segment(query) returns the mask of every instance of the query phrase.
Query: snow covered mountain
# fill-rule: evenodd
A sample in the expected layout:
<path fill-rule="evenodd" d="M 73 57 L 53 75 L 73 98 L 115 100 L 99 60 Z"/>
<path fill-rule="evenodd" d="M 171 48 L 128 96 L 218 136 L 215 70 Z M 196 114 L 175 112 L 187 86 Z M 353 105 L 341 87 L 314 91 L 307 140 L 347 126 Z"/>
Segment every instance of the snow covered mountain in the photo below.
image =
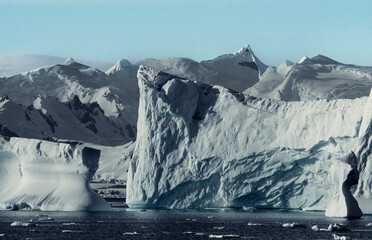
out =
<path fill-rule="evenodd" d="M 116 80 L 111 78 L 103 72 L 75 62 L 69 58 L 65 63 L 41 68 L 25 73 L 6 78 L 0 79 L 0 93 L 1 97 L 0 114 L 0 124 L 5 127 L 16 136 L 41 139 L 50 138 L 58 138 L 85 141 L 112 146 L 126 143 L 135 139 L 137 114 L 136 100 L 138 93 L 131 93 L 131 89 L 125 89 L 125 79 Z"/>
<path fill-rule="evenodd" d="M 287 101 L 314 100 L 323 99 L 352 99 L 365 96 L 368 96 L 372 83 L 372 67 L 365 67 L 340 63 L 327 57 L 320 55 L 310 58 L 305 57 L 298 62 L 294 64 L 287 60 L 278 67 L 269 67 L 260 77 L 260 81 L 244 92 L 253 96 L 269 98 Z"/>
<path fill-rule="evenodd" d="M 358 142 L 358 134 L 367 98 L 347 99 L 329 101 L 325 100 L 305 102 L 289 102 L 251 97 L 219 86 L 212 86 L 187 80 L 183 80 L 147 67 L 140 67 L 138 74 L 140 90 L 140 98 L 137 143 L 129 170 L 128 181 L 127 202 L 130 207 L 198 208 L 203 207 L 243 207 L 325 209 L 332 196 L 333 186 L 328 170 L 332 162 L 328 159 L 345 157 Z"/>
<path fill-rule="evenodd" d="M 137 65 L 143 65 L 151 67 L 158 70 L 184 78 L 214 85 L 219 85 L 241 92 L 252 86 L 259 81 L 259 75 L 264 73 L 267 67 L 256 57 L 251 48 L 247 44 L 247 46 L 232 54 L 226 54 L 218 57 L 212 60 L 197 62 L 187 58 L 168 58 L 160 60 L 150 59 L 144 59 L 138 62 Z"/>

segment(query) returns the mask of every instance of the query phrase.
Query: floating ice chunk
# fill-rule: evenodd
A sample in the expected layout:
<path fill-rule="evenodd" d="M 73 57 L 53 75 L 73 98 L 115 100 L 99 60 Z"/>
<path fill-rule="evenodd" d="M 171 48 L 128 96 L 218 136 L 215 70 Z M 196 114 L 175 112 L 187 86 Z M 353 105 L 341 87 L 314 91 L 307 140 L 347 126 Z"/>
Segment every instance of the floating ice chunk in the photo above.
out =
<path fill-rule="evenodd" d="M 65 229 L 67 230 L 62 230 L 62 233 L 76 233 L 81 232 L 83 231 L 77 230 L 73 230 Z"/>
<path fill-rule="evenodd" d="M 204 233 L 195 233 L 195 236 L 204 236 L 206 234 Z"/>
<path fill-rule="evenodd" d="M 218 226 L 212 228 L 215 229 L 221 230 L 225 228 L 224 226 L 219 226 L 217 227 Z"/>
<path fill-rule="evenodd" d="M 141 233 L 135 232 L 126 232 L 122 234 L 124 235 L 128 235 L 131 236 L 138 235 Z"/>
<path fill-rule="evenodd" d="M 372 226 L 372 223 L 371 222 L 365 225 L 369 227 Z"/>
<path fill-rule="evenodd" d="M 243 206 L 242 209 L 244 212 L 252 212 L 256 210 L 257 209 L 253 207 L 249 207 Z"/>
<path fill-rule="evenodd" d="M 0 234 L 0 237 L 4 237 L 6 235 L 4 234 Z"/>
<path fill-rule="evenodd" d="M 334 224 L 330 224 L 328 228 L 329 231 L 336 232 L 344 232 L 351 231 L 351 229 L 344 225 L 340 224 L 336 224 L 338 223 Z"/>
<path fill-rule="evenodd" d="M 332 235 L 335 240 L 348 240 L 351 238 L 344 236 L 339 236 L 335 234 Z"/>
<path fill-rule="evenodd" d="M 36 225 L 35 223 L 25 222 L 14 222 L 9 225 L 14 227 L 19 226 L 26 227 L 31 226 L 36 226 Z"/>
<path fill-rule="evenodd" d="M 183 234 L 193 234 L 193 232 L 189 231 L 185 231 L 187 232 L 183 232 Z"/>
<path fill-rule="evenodd" d="M 231 239 L 240 238 L 240 235 L 228 234 L 224 235 L 209 235 L 209 238 L 222 239 Z"/>
<path fill-rule="evenodd" d="M 223 237 L 223 235 L 209 235 L 209 239 L 210 238 L 222 239 Z"/>
<path fill-rule="evenodd" d="M 318 225 L 315 225 L 310 228 L 314 231 L 319 231 L 319 229 Z"/>
<path fill-rule="evenodd" d="M 251 226 L 261 226 L 264 224 L 258 223 L 249 223 L 246 225 Z"/>
<path fill-rule="evenodd" d="M 66 226 L 75 225 L 77 223 L 71 222 L 69 223 L 64 223 L 61 225 Z"/>
<path fill-rule="evenodd" d="M 223 238 L 229 239 L 240 238 L 240 235 L 230 234 L 226 234 L 228 235 L 223 235 Z"/>
<path fill-rule="evenodd" d="M 350 189 L 353 185 L 357 184 L 359 179 L 359 172 L 357 169 L 357 159 L 354 153 L 352 151 L 348 156 L 341 161 L 339 160 L 334 160 L 330 168 L 330 174 L 335 186 L 336 190 L 332 200 L 328 206 L 325 213 L 326 217 L 336 217 L 359 218 L 362 216 L 362 212 L 359 207 L 358 203 L 352 194 L 351 195 Z"/>
<path fill-rule="evenodd" d="M 45 217 L 39 218 L 39 221 L 53 221 L 54 219 L 49 216 L 47 217 Z"/>
<path fill-rule="evenodd" d="M 298 223 L 292 222 L 294 223 L 285 223 L 282 225 L 283 227 L 298 228 L 304 228 L 308 227 L 304 224 Z"/>

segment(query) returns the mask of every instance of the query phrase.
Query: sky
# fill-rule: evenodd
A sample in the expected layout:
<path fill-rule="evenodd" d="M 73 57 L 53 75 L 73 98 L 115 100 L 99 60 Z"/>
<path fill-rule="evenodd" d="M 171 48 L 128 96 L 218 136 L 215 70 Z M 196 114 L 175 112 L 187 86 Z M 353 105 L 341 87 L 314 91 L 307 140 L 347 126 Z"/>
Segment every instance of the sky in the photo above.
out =
<path fill-rule="evenodd" d="M 133 63 L 143 58 L 187 57 L 198 61 L 211 59 L 226 53 L 232 53 L 249 44 L 260 60 L 266 64 L 276 66 L 285 60 L 298 61 L 304 56 L 312 57 L 318 54 L 322 54 L 344 63 L 372 66 L 372 1 L 366 0 L 351 1 L 339 0 L 189 0 L 25 0 L 0 0 L 0 57 L 25 54 L 50 56 L 54 59 L 70 57 L 97 62 L 96 66 L 107 66 L 122 58 L 127 59 Z"/>

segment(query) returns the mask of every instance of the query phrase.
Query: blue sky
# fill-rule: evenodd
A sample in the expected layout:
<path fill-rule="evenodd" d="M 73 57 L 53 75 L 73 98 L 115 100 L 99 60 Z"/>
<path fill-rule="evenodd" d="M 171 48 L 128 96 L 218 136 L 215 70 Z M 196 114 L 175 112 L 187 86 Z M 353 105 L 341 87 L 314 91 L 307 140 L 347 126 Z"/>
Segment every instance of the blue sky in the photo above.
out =
<path fill-rule="evenodd" d="M 27 53 L 35 53 L 55 56 L 80 58 L 106 62 L 115 62 L 122 57 L 134 62 L 146 57 L 161 58 L 170 56 L 191 58 L 195 60 L 211 59 L 221 54 L 234 52 L 248 43 L 260 59 L 266 64 L 277 65 L 286 59 L 297 61 L 306 55 L 310 57 L 321 53 L 341 62 L 372 66 L 372 1 L 316 0 L 228 0 L 224 1 L 214 0 L 92 0 L 51 0 L 47 1 L 35 0 L 1 0 L 0 5 L 0 55 Z"/>

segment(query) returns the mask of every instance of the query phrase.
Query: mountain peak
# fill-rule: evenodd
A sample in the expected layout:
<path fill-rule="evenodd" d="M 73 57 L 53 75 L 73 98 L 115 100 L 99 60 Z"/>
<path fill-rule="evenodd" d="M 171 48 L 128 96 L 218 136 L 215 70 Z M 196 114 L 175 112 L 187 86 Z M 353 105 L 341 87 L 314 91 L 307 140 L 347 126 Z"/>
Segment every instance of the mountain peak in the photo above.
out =
<path fill-rule="evenodd" d="M 70 57 L 65 60 L 64 65 L 70 65 L 76 62 L 75 61 L 72 57 Z"/>
<path fill-rule="evenodd" d="M 340 64 L 340 63 L 326 56 L 319 54 L 317 55 L 312 58 L 311 57 L 312 62 L 316 63 L 325 64 Z"/>
<path fill-rule="evenodd" d="M 304 56 L 298 63 L 298 64 L 311 62 L 311 59 L 306 56 Z"/>
<path fill-rule="evenodd" d="M 253 53 L 253 52 L 250 46 L 247 44 L 246 46 L 240 49 L 236 52 L 233 54 L 236 55 L 244 53 Z"/>
<path fill-rule="evenodd" d="M 107 69 L 106 74 L 112 74 L 121 70 L 128 66 L 129 66 L 133 65 L 127 60 L 125 59 L 121 59 L 117 61 L 117 63 L 108 70 Z"/>

